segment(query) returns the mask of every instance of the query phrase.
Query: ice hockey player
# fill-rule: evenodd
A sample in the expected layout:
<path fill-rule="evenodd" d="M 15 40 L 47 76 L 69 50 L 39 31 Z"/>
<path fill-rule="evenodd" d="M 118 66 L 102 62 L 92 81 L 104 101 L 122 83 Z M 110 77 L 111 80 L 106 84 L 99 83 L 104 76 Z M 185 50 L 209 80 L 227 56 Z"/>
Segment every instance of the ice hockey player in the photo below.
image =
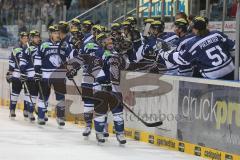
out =
<path fill-rule="evenodd" d="M 30 40 L 30 44 L 27 44 L 27 48 L 23 53 L 22 51 L 22 55 L 20 59 L 20 63 L 19 63 L 22 80 L 24 80 L 25 83 L 26 81 L 27 88 L 29 92 L 30 95 L 28 99 L 27 98 L 28 106 L 28 110 L 29 114 L 28 116 L 30 121 L 35 121 L 35 118 L 33 113 L 35 108 L 36 100 L 38 96 L 38 77 L 37 80 L 35 76 L 34 65 L 34 58 L 39 50 L 40 45 L 41 41 L 40 32 L 36 30 L 31 30 L 29 36 Z"/>
<path fill-rule="evenodd" d="M 120 81 L 120 69 L 125 69 L 128 67 L 122 61 L 126 62 L 123 55 L 119 55 L 114 49 L 113 43 L 112 39 L 108 37 L 104 34 L 99 34 L 97 37 L 97 42 L 100 47 L 104 48 L 103 63 L 103 68 L 105 75 L 96 79 L 99 87 L 95 87 L 94 97 L 103 98 L 104 102 L 100 104 L 95 104 L 95 108 L 94 108 L 96 115 L 94 119 L 95 128 L 96 132 L 96 137 L 99 143 L 105 143 L 104 134 L 104 127 L 106 123 L 106 118 L 108 110 L 112 111 L 113 117 L 114 125 L 116 133 L 116 137 L 120 144 L 125 144 L 126 140 L 124 136 L 124 125 L 123 114 L 122 95 L 119 89 Z"/>
<path fill-rule="evenodd" d="M 81 23 L 79 19 L 75 18 L 74 19 L 70 21 L 70 33 L 71 31 L 72 30 L 81 30 Z"/>
<path fill-rule="evenodd" d="M 154 65 L 153 61 L 154 62 L 156 61 L 157 53 L 157 47 L 156 47 L 158 40 L 162 40 L 160 41 L 168 43 L 170 44 L 174 44 L 178 39 L 178 37 L 175 33 L 169 32 L 164 32 L 164 30 L 165 26 L 163 21 L 155 21 L 151 23 L 151 24 L 149 32 L 149 37 L 146 37 L 145 40 L 144 44 L 139 48 L 136 54 L 137 58 L 137 61 L 135 62 L 147 63 L 141 67 L 145 70 L 156 73 L 159 73 L 158 68 L 162 68 L 162 66 L 163 65 L 166 66 L 167 70 L 168 68 L 168 73 L 166 74 L 177 74 L 177 66 L 167 61 L 166 62 L 163 60 L 159 60 L 158 63 L 162 65 L 158 66 L 159 65 Z M 146 66 L 150 66 L 151 67 L 146 67 Z"/>
<path fill-rule="evenodd" d="M 93 36 L 91 32 L 93 24 L 94 23 L 89 20 L 84 20 L 82 23 L 82 31 L 84 35 L 84 42 L 85 44 L 93 38 Z"/>
<path fill-rule="evenodd" d="M 195 36 L 195 37 L 186 43 L 184 49 L 179 51 L 177 55 L 173 56 L 177 58 L 172 58 L 171 54 L 165 52 L 161 52 L 161 55 L 164 59 L 169 60 L 176 64 L 181 65 L 193 65 L 198 68 L 202 78 L 216 79 L 233 80 L 233 76 L 234 68 L 233 60 L 229 52 L 234 48 L 235 43 L 222 33 L 218 31 L 209 31 L 207 28 L 207 24 L 204 17 L 197 17 L 193 18 L 192 25 L 192 30 Z"/>
<path fill-rule="evenodd" d="M 23 83 L 26 79 L 26 77 L 21 77 L 20 75 L 20 71 L 19 67 L 20 59 L 23 53 L 26 50 L 28 41 L 29 41 L 28 33 L 26 32 L 21 32 L 19 38 L 19 44 L 15 47 L 13 49 L 11 54 L 9 58 L 9 68 L 6 77 L 6 79 L 8 83 L 12 83 L 11 89 L 10 100 L 10 118 L 12 118 L 16 117 L 15 110 L 19 95 L 21 91 L 24 87 L 23 88 Z M 29 96 L 25 88 L 24 109 L 23 114 L 26 119 L 28 116 L 28 102 L 25 100 L 28 100 Z"/>
<path fill-rule="evenodd" d="M 142 44 L 142 39 L 141 35 L 139 31 L 133 28 L 132 23 L 129 22 L 129 21 L 125 21 L 121 23 L 121 26 L 123 31 L 123 35 L 124 39 L 125 39 L 132 42 L 133 46 L 132 51 L 132 53 L 129 53 L 129 59 L 132 63 L 133 62 L 136 60 L 136 54 L 135 54 L 139 48 Z"/>
<path fill-rule="evenodd" d="M 187 20 L 183 18 L 178 18 L 180 19 L 175 20 L 174 25 L 174 31 L 179 38 L 177 42 L 175 43 L 177 47 L 176 46 L 175 52 L 180 52 L 180 50 L 184 50 L 185 44 L 189 41 L 194 38 L 194 36 L 193 34 L 188 32 L 189 26 L 188 22 Z M 193 74 L 193 66 L 189 65 L 182 65 L 178 66 L 178 73 L 176 74 L 183 76 L 190 76 L 190 78 Z M 175 53 L 171 55 L 173 56 L 179 53 Z"/>
<path fill-rule="evenodd" d="M 96 38 L 97 35 L 103 32 L 104 32 L 105 29 L 104 26 L 102 26 L 98 24 L 94 25 L 93 26 L 91 32 L 92 36 L 92 40 L 91 38 L 88 42 L 95 42 Z"/>
<path fill-rule="evenodd" d="M 35 71 L 41 75 L 42 73 L 42 78 L 41 85 L 43 92 L 43 96 L 40 95 L 38 105 L 38 124 L 41 125 L 45 125 L 45 120 L 44 120 L 46 109 L 47 111 L 47 104 L 49 96 L 50 96 L 51 86 L 53 86 L 55 93 L 57 102 L 56 108 L 57 122 L 59 126 L 64 126 L 65 124 L 65 100 L 66 86 L 65 82 L 66 72 L 65 66 L 63 64 L 69 56 L 68 51 L 65 50 L 69 48 L 69 47 L 67 43 L 66 43 L 60 47 L 60 39 L 59 30 L 57 25 L 54 25 L 49 27 L 49 40 L 46 41 L 41 44 L 40 50 L 36 56 L 35 57 L 34 65 L 35 67 Z"/>
<path fill-rule="evenodd" d="M 82 99 L 84 103 L 84 119 L 86 123 L 86 126 L 84 131 L 83 134 L 84 137 L 88 137 L 91 133 L 93 116 L 94 107 L 93 96 L 93 85 L 97 76 L 97 75 L 101 76 L 100 71 L 102 67 L 101 59 L 103 54 L 104 50 L 101 48 L 95 43 L 91 41 L 82 44 L 79 50 L 79 55 L 74 59 L 78 62 L 78 66 L 75 61 L 74 63 L 74 67 L 67 73 L 67 77 L 71 80 L 77 73 L 77 71 L 81 68 L 83 68 L 83 73 L 81 87 L 82 85 Z M 80 39 L 75 41 L 78 42 L 83 43 L 81 42 L 85 40 Z"/>

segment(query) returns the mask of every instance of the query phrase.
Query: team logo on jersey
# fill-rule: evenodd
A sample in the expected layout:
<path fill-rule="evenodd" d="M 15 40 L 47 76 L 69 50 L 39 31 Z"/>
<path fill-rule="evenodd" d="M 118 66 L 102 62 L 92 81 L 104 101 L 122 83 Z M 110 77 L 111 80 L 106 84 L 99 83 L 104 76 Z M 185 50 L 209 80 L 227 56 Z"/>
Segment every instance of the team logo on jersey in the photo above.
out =
<path fill-rule="evenodd" d="M 51 55 L 49 58 L 49 60 L 53 66 L 58 67 L 60 67 L 61 63 L 61 58 L 57 55 Z"/>

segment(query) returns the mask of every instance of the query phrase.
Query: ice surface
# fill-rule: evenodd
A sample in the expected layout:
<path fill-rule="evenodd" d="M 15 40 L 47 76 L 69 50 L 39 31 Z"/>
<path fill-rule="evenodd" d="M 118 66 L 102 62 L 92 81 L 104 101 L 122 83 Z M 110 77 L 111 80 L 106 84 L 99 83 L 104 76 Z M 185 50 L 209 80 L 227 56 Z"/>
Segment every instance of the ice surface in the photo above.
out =
<path fill-rule="evenodd" d="M 30 123 L 29 121 L 25 121 L 21 112 L 17 111 L 17 116 L 15 120 L 10 120 L 8 116 L 10 112 L 4 108 L 0 108 L 0 160 L 200 160 L 201 158 L 185 154 L 184 153 L 166 150 L 156 146 L 128 139 L 127 144 L 123 147 L 119 146 L 114 135 L 108 138 L 107 142 L 102 146 L 97 145 L 94 133 L 92 133 L 88 140 L 84 140 L 82 133 L 83 129 L 76 125 L 69 123 L 67 123 L 64 129 L 58 129 L 55 119 L 50 119 L 46 126 L 42 128 L 38 127 L 35 123 Z"/>

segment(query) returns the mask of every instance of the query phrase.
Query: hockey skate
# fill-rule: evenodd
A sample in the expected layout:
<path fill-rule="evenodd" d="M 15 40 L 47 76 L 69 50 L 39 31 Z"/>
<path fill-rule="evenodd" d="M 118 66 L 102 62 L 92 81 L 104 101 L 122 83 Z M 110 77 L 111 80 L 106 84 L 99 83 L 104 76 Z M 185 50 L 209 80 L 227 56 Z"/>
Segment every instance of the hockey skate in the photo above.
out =
<path fill-rule="evenodd" d="M 106 137 L 109 137 L 108 129 L 108 125 L 105 125 L 103 134 L 105 138 Z"/>
<path fill-rule="evenodd" d="M 91 133 L 91 127 L 89 126 L 87 126 L 83 132 L 82 134 L 86 139 Z"/>
<path fill-rule="evenodd" d="M 105 141 L 103 133 L 96 133 L 96 137 L 98 144 L 102 144 L 106 142 Z"/>
<path fill-rule="evenodd" d="M 48 121 L 48 117 L 49 116 L 45 115 L 44 120 L 46 123 Z"/>
<path fill-rule="evenodd" d="M 118 141 L 120 145 L 126 144 L 126 142 L 125 135 L 122 133 L 118 134 L 116 134 L 117 141 Z"/>
<path fill-rule="evenodd" d="M 65 126 L 65 122 L 64 118 L 58 118 L 56 119 L 59 126 L 60 127 L 61 127 Z"/>
<path fill-rule="evenodd" d="M 16 110 L 10 110 L 10 116 L 9 114 L 10 119 L 14 120 L 16 116 L 15 111 Z"/>
<path fill-rule="evenodd" d="M 44 119 L 38 118 L 38 124 L 41 126 L 45 125 L 46 123 Z"/>
<path fill-rule="evenodd" d="M 30 113 L 26 110 L 24 110 L 23 113 L 24 118 L 26 121 L 28 117 L 28 113 Z"/>
<path fill-rule="evenodd" d="M 34 122 L 35 120 L 35 115 L 34 117 L 33 113 L 29 113 L 28 117 L 30 121 L 30 122 Z"/>

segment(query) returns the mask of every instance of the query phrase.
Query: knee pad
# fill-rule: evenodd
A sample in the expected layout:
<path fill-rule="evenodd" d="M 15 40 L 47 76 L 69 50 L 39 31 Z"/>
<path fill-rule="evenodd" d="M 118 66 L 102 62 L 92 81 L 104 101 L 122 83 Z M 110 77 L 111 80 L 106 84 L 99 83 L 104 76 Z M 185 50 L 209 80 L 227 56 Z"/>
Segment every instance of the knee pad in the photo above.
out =
<path fill-rule="evenodd" d="M 124 124 L 123 113 L 121 112 L 122 113 L 117 113 L 113 114 L 113 118 L 115 130 L 117 133 L 123 133 L 124 131 Z"/>
<path fill-rule="evenodd" d="M 58 100 L 57 102 L 57 106 L 60 107 L 65 107 L 66 106 L 65 101 L 66 100 Z"/>
<path fill-rule="evenodd" d="M 113 121 L 116 122 L 120 122 L 124 121 L 123 116 L 123 112 L 119 112 L 121 113 L 114 113 L 113 116 Z"/>
<path fill-rule="evenodd" d="M 57 117 L 64 117 L 65 115 L 65 101 L 63 100 L 59 101 L 58 100 L 57 107 Z"/>
<path fill-rule="evenodd" d="M 47 107 L 46 105 L 45 107 L 45 104 L 43 100 L 39 99 L 38 103 L 38 107 L 41 108 L 45 108 L 45 110 L 48 106 L 48 103 L 46 102 Z"/>
<path fill-rule="evenodd" d="M 94 117 L 94 121 L 100 122 L 104 123 L 103 122 L 105 123 L 106 119 L 106 114 L 97 114 L 95 118 Z"/>
<path fill-rule="evenodd" d="M 106 114 L 100 114 L 96 115 L 96 117 L 94 119 L 95 128 L 96 132 L 103 132 L 104 131 L 105 123 L 106 125 L 105 117 L 106 119 Z"/>
<path fill-rule="evenodd" d="M 11 103 L 16 104 L 18 100 L 19 94 L 11 93 L 10 97 Z"/>

